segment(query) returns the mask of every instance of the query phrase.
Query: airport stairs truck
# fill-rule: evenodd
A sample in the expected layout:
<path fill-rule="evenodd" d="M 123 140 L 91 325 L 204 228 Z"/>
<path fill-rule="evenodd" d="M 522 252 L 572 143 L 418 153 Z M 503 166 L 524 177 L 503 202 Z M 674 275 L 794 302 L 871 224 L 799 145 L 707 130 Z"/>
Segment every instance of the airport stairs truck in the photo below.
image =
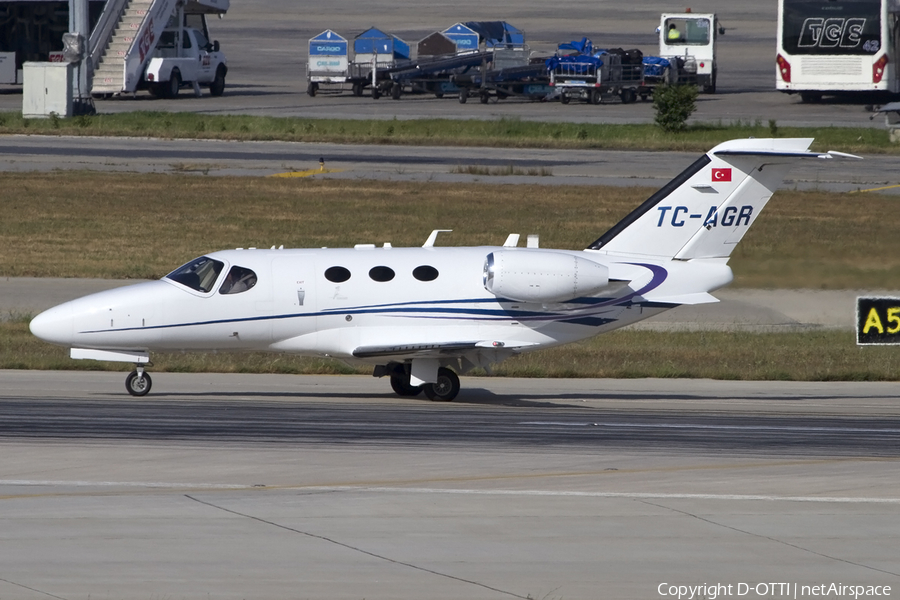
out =
<path fill-rule="evenodd" d="M 109 0 L 91 37 L 91 57 L 94 69 L 92 92 L 95 96 L 109 96 L 135 92 L 139 89 L 148 89 L 152 94 L 162 97 L 176 97 L 183 84 L 193 85 L 195 91 L 199 93 L 199 86 L 208 86 L 211 94 L 217 96 L 223 94 L 228 63 L 217 42 L 210 43 L 206 19 L 209 14 L 223 15 L 229 8 L 229 0 Z"/>

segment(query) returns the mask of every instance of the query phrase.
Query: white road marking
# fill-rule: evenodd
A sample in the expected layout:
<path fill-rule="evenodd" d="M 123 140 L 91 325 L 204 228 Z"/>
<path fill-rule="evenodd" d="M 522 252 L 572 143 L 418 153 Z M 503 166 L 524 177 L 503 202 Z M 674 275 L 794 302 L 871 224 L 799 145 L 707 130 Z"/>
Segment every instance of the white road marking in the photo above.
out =
<path fill-rule="evenodd" d="M 0 486 L 107 487 L 158 488 L 180 489 L 243 490 L 255 489 L 321 491 L 351 491 L 398 494 L 431 494 L 539 497 L 575 497 L 621 499 L 677 499 L 733 501 L 772 501 L 855 504 L 900 504 L 900 498 L 809 496 L 791 496 L 736 494 L 710 494 L 631 492 L 605 492 L 550 490 L 505 490 L 444 488 L 372 487 L 361 485 L 319 486 L 287 485 L 279 486 L 201 483 L 85 481 L 76 480 L 0 480 Z"/>
<path fill-rule="evenodd" d="M 198 489 L 244 489 L 254 487 L 253 485 L 227 484 L 197 483 L 143 482 L 88 481 L 73 480 L 0 480 L 0 486 L 46 486 L 69 487 L 127 487 L 150 488 Z"/>
<path fill-rule="evenodd" d="M 718 500 L 774 501 L 862 504 L 900 504 L 900 498 L 850 497 L 754 495 L 734 494 L 698 494 L 676 493 L 608 492 L 597 492 L 550 490 L 499 490 L 381 487 L 345 486 L 346 487 L 312 488 L 303 488 L 307 490 L 315 489 L 326 490 L 353 490 L 369 492 L 389 493 L 438 494 L 556 497 L 620 498 L 625 499 L 673 499 Z"/>
<path fill-rule="evenodd" d="M 734 430 L 753 431 L 775 431 L 806 432 L 864 433 L 889 433 L 893 434 L 900 433 L 900 429 L 894 428 L 861 428 L 839 427 L 806 427 L 784 426 L 750 425 L 719 425 L 697 424 L 647 423 L 615 423 L 593 422 L 564 422 L 542 421 L 519 422 L 520 425 L 548 426 L 577 427 L 639 428 L 682 429 Z"/>

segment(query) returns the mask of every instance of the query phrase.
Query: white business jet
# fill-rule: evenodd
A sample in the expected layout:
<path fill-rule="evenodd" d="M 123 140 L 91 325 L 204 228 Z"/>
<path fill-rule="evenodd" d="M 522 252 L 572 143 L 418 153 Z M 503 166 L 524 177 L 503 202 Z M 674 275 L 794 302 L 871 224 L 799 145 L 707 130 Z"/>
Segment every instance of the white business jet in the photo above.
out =
<path fill-rule="evenodd" d="M 733 281 L 727 259 L 797 159 L 847 157 L 844 153 L 808 151 L 812 139 L 749 139 L 726 142 L 710 150 L 583 251 L 541 249 L 533 236 L 520 248 L 518 234 L 511 234 L 502 247 L 435 247 L 439 230 L 433 231 L 422 248 L 363 245 L 345 249 L 242 249 L 214 252 L 188 262 L 160 280 L 97 293 L 59 305 L 36 316 L 30 324 L 32 333 L 45 341 L 70 347 L 72 358 L 136 363 L 136 369 L 127 376 L 126 390 L 139 397 L 150 391 L 151 379 L 145 368 L 153 351 L 261 351 L 328 357 L 374 365 L 374 377 L 388 376 L 395 393 L 412 397 L 423 391 L 430 400 L 452 401 L 460 390 L 459 375 L 477 367 L 487 368 L 513 355 L 577 341 L 639 321 L 679 305 L 717 302 L 709 293 Z"/>

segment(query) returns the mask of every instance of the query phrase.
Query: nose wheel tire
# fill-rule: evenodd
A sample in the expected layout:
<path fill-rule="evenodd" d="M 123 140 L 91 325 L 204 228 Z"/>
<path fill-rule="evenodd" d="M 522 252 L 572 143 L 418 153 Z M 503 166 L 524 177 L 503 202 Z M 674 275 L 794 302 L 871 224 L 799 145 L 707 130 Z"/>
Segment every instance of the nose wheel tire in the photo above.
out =
<path fill-rule="evenodd" d="M 438 371 L 437 383 L 423 385 L 424 391 L 429 400 L 436 401 L 452 401 L 458 394 L 460 390 L 460 382 L 458 377 L 454 372 L 447 368 L 441 367 Z"/>
<path fill-rule="evenodd" d="M 150 390 L 152 385 L 152 381 L 148 373 L 144 372 L 140 374 L 135 370 L 130 373 L 126 379 L 126 390 L 133 396 L 145 396 Z"/>

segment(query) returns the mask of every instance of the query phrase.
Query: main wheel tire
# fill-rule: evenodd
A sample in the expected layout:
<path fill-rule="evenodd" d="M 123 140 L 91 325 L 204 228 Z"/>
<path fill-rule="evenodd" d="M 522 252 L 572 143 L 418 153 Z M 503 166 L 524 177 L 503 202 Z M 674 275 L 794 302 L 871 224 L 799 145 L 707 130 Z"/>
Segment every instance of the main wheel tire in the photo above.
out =
<path fill-rule="evenodd" d="M 560 95 L 560 102 L 563 104 L 569 104 L 570 98 L 564 93 Z"/>
<path fill-rule="evenodd" d="M 405 397 L 416 397 L 422 390 L 423 386 L 414 386 L 409 383 L 409 375 L 404 373 L 400 374 L 395 373 L 390 376 L 390 381 L 393 391 L 400 396 Z"/>
<path fill-rule="evenodd" d="M 454 372 L 447 368 L 441 367 L 438 371 L 437 383 L 423 385 L 426 396 L 433 401 L 444 401 L 448 402 L 454 400 L 458 394 L 460 389 L 460 382 L 458 377 Z"/>
<path fill-rule="evenodd" d="M 418 395 L 422 390 L 423 386 L 414 386 L 410 384 L 410 366 L 401 364 L 395 364 L 391 372 L 390 377 L 391 386 L 394 392 L 401 396 L 408 397 L 412 397 Z"/>
<path fill-rule="evenodd" d="M 308 84 L 307 93 L 310 97 L 315 97 L 319 88 L 319 84 L 314 82 L 312 82 Z"/>
<path fill-rule="evenodd" d="M 145 396 L 150 390 L 152 386 L 152 381 L 148 373 L 146 372 L 139 376 L 137 369 L 128 375 L 126 379 L 126 389 L 131 396 Z"/>
<path fill-rule="evenodd" d="M 399 100 L 402 94 L 402 88 L 400 84 L 396 83 L 391 86 L 391 96 L 393 100 Z"/>
<path fill-rule="evenodd" d="M 623 104 L 628 104 L 633 103 L 636 99 L 637 95 L 634 89 L 626 89 L 621 91 L 620 97 Z"/>
<path fill-rule="evenodd" d="M 377 86 L 372 88 L 372 99 L 375 100 L 379 99 L 381 96 L 381 92 Z"/>
<path fill-rule="evenodd" d="M 362 85 L 358 83 L 354 83 L 353 85 L 352 83 L 352 94 L 357 97 L 362 96 L 363 91 L 363 87 Z"/>
<path fill-rule="evenodd" d="M 601 95 L 599 90 L 595 89 L 589 92 L 589 98 L 588 100 L 590 104 L 597 105 L 601 104 Z"/>
<path fill-rule="evenodd" d="M 467 102 L 468 96 L 468 91 L 464 89 L 460 89 L 458 96 L 458 99 L 460 104 L 464 104 Z"/>
<path fill-rule="evenodd" d="M 225 88 L 225 71 L 224 67 L 220 65 L 217 69 L 215 77 L 210 86 L 210 94 L 217 97 L 223 95 Z"/>
<path fill-rule="evenodd" d="M 177 98 L 180 90 L 181 80 L 180 72 L 176 69 L 174 69 L 169 80 L 165 85 L 165 97 L 172 99 Z"/>
<path fill-rule="evenodd" d="M 486 93 L 481 93 L 479 97 L 481 103 L 483 104 L 487 104 L 490 98 L 490 96 Z"/>

